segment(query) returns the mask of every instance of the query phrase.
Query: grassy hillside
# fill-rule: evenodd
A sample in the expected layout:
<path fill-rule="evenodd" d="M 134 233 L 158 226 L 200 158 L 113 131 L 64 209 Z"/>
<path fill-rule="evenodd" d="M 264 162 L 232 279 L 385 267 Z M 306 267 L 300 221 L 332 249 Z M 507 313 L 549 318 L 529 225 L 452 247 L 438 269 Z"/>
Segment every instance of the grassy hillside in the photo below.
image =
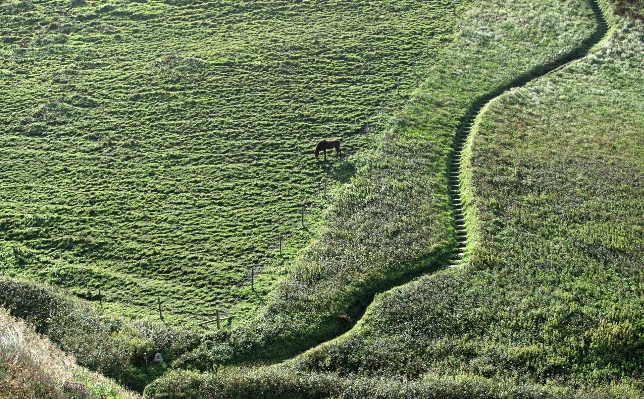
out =
<path fill-rule="evenodd" d="M 353 225 L 350 234 L 338 223 L 305 253 L 319 253 L 320 248 L 341 248 L 356 261 L 333 266 L 321 262 L 302 265 L 301 269 L 307 272 L 286 280 L 287 290 L 269 306 L 262 322 L 278 321 L 271 331 L 287 335 L 296 328 L 291 340 L 296 341 L 311 332 L 305 328 L 326 314 L 326 320 L 343 315 L 327 305 L 341 299 L 355 286 L 401 270 L 419 270 L 419 264 L 406 259 L 446 262 L 444 252 L 428 250 L 437 238 L 445 237 L 445 248 L 454 249 L 453 227 L 448 219 L 442 219 L 449 210 L 446 170 L 454 135 L 473 103 L 504 86 L 522 74 L 538 74 L 544 65 L 554 61 L 563 62 L 579 47 L 586 48 L 600 37 L 593 33 L 595 18 L 587 3 L 526 3 L 518 1 L 502 4 L 484 2 L 469 9 L 460 25 L 457 40 L 436 65 L 405 111 L 398 116 L 392 132 L 382 138 L 378 149 L 360 170 L 349 193 L 356 195 L 347 200 L 353 213 L 368 214 L 363 230 Z M 238 370 L 212 376 L 174 375 L 149 387 L 148 393 L 153 396 L 175 391 L 167 383 L 181 377 L 204 395 L 215 395 L 215 385 L 232 383 L 231 397 L 255 386 L 263 387 L 269 392 L 303 388 L 314 386 L 329 373 L 341 383 L 315 394 L 322 397 L 361 388 L 342 376 L 357 374 L 366 377 L 381 374 L 386 381 L 392 376 L 421 379 L 425 376 L 429 385 L 443 380 L 429 371 L 448 373 L 445 382 L 453 394 L 462 373 L 464 383 L 490 391 L 490 397 L 512 396 L 495 381 L 486 388 L 488 374 L 478 375 L 460 367 L 472 352 L 467 340 L 496 318 L 498 308 L 479 307 L 476 303 L 489 293 L 468 290 L 476 281 L 469 281 L 470 268 L 445 270 L 379 296 L 356 329 L 335 341 L 321 346 L 294 360 L 287 369 Z M 224 345 L 210 343 L 203 350 L 215 364 L 228 361 L 243 352 L 243 344 L 251 346 L 257 342 L 240 338 L 236 331 Z M 399 239 L 421 231 L 418 241 L 397 252 Z M 301 305 L 286 302 L 304 291 L 310 300 Z M 399 234 L 388 231 L 394 221 L 409 221 Z M 290 372 L 295 374 L 283 385 L 268 382 Z M 397 213 L 380 212 L 394 201 L 401 205 Z M 382 251 L 390 254 L 386 261 L 374 261 L 369 257 Z M 533 396 L 544 390 L 555 396 L 558 388 L 540 388 L 534 385 Z M 524 384 L 538 384 L 545 381 L 527 378 Z M 390 184 L 382 175 L 395 176 L 396 184 Z M 383 249 L 365 238 L 376 236 Z M 414 223 L 416 217 L 421 218 L 424 231 Z M 507 376 L 504 371 L 497 374 L 502 381 Z M 255 345 L 253 354 L 257 355 L 261 345 Z M 495 365 L 498 359 L 491 357 L 490 362 Z M 400 159 L 413 159 L 407 164 Z M 474 254 L 468 262 L 476 262 Z M 359 283 L 351 279 L 359 275 Z"/>
<path fill-rule="evenodd" d="M 393 117 L 391 130 L 378 138 L 376 149 L 362 158 L 357 175 L 331 206 L 325 227 L 277 287 L 263 311 L 248 324 L 229 332 L 211 335 L 200 349 L 184 357 L 182 365 L 208 370 L 214 365 L 284 359 L 348 330 L 377 293 L 447 265 L 456 245 L 454 222 L 447 186 L 446 169 L 455 133 L 473 103 L 485 95 L 509 84 L 519 75 L 540 69 L 542 65 L 563 57 L 594 35 L 595 17 L 586 2 L 544 2 L 539 6 L 519 1 L 506 4 L 492 1 L 475 5 L 461 16 L 453 44 L 428 72 L 428 77 L 407 106 Z"/>
<path fill-rule="evenodd" d="M 0 397 L 19 399 L 25 398 L 60 399 L 102 399 L 108 397 L 116 399 L 137 398 L 138 396 L 121 388 L 114 382 L 80 367 L 75 363 L 75 359 L 61 351 L 48 340 L 37 334 L 22 321 L 12 318 L 4 309 L 0 308 Z"/>
<path fill-rule="evenodd" d="M 337 190 L 319 231 L 302 229 L 289 245 L 289 267 L 278 256 L 266 269 L 267 283 L 258 283 L 258 293 L 267 292 L 280 269 L 285 275 L 269 296 L 255 300 L 264 306 L 258 316 L 236 327 L 203 335 L 197 348 L 184 355 L 174 366 L 210 372 L 174 371 L 146 388 L 150 397 L 343 397 L 636 398 L 644 393 L 641 277 L 643 231 L 641 223 L 642 117 L 642 6 L 636 1 L 619 1 L 614 35 L 593 55 L 503 96 L 488 105 L 473 130 L 462 167 L 469 239 L 466 259 L 457 267 L 446 269 L 457 243 L 446 175 L 455 137 L 476 105 L 491 94 L 510 88 L 518 78 L 539 74 L 546 65 L 563 62 L 599 38 L 595 15 L 586 1 L 483 1 L 457 7 L 458 24 L 438 39 L 443 45 L 454 40 L 444 52 L 425 43 L 434 62 L 421 72 L 424 80 L 411 98 L 384 89 L 394 109 L 407 102 L 390 120 L 385 109 L 374 135 L 342 137 L 355 148 L 375 147 L 334 163 L 329 173 L 338 185 L 355 173 L 350 184 Z M 41 275 L 34 271 L 51 261 L 61 266 L 84 260 L 72 266 L 74 279 L 90 270 L 131 278 L 129 269 L 109 269 L 109 261 L 93 261 L 89 253 L 108 254 L 100 247 L 84 252 L 36 247 L 27 246 L 47 241 L 27 234 L 48 229 L 49 218 L 33 218 L 17 228 L 9 217 L 1 232 L 25 234 L 6 240 L 4 270 L 11 274 L 26 270 L 28 276 L 53 281 L 48 268 Z M 73 12 L 95 10 L 76 17 L 83 23 L 102 17 L 154 21 L 152 9 L 213 11 L 208 4 L 114 3 L 114 9 L 77 1 Z M 122 341 L 106 319 L 97 324 L 107 343 L 116 343 L 114 356 L 131 349 L 126 364 L 135 366 L 140 349 L 159 346 L 150 330 L 119 326 L 126 338 Z M 351 328 L 375 295 L 375 300 L 353 331 L 285 363 L 266 367 L 221 367 L 229 364 L 276 362 Z M 163 88 L 183 93 L 175 84 L 190 75 L 194 61 L 174 60 L 174 55 L 161 61 L 175 66 Z M 243 8 L 245 21 L 271 13 L 274 3 L 237 4 L 226 9 L 227 17 Z M 24 317 L 65 326 L 65 308 L 51 319 L 46 318 L 47 306 L 24 306 Z M 39 8 L 27 1 L 4 6 L 3 12 L 17 20 Z M 193 335 L 163 341 L 178 355 L 198 344 Z M 301 161 L 285 167 L 302 170 L 303 181 L 316 180 L 318 164 Z M 75 337 L 89 337 L 92 324 L 76 311 L 69 325 L 81 326 Z M 137 315 L 152 304 L 124 296 L 125 309 Z M 317 10 L 321 19 L 329 10 L 314 4 L 298 3 L 279 10 L 288 13 L 291 8 Z M 229 290 L 222 298 L 253 296 L 250 290 Z M 125 150 L 107 139 L 104 149 L 111 156 Z M 45 135 L 12 132 L 6 136 L 42 140 Z M 185 147 L 186 158 L 170 157 L 183 167 L 196 147 Z M 76 293 L 99 287 L 72 280 Z M 13 284 L 17 304 L 35 289 L 22 291 Z M 179 146 L 179 140 L 148 143 L 150 153 L 156 145 Z M 442 17 L 455 15 L 449 3 L 441 3 Z M 57 336 L 73 350 L 74 334 Z M 313 235 L 310 245 L 297 256 L 295 251 Z M 290 216 L 297 220 L 299 202 L 295 200 Z M 374 6 L 400 11 L 394 2 Z M 184 297 L 172 303 L 186 306 L 193 297 Z M 392 290 L 386 290 L 422 274 L 426 275 Z M 150 295 L 151 291 L 137 288 L 132 295 Z M 150 288 L 158 285 L 157 277 L 149 273 Z M 162 113 L 172 116 L 177 109 L 169 105 Z M 241 249 L 239 259 L 256 259 Z M 41 126 L 69 126 L 52 120 Z M 171 345 L 184 339 L 189 343 L 177 349 Z M 35 119 L 12 128 L 38 125 Z M 158 29 L 148 40 L 164 36 Z M 161 271 L 137 266 L 131 270 Z"/>
<path fill-rule="evenodd" d="M 356 172 L 352 155 L 371 143 L 370 135 L 381 130 L 383 117 L 407 99 L 422 71 L 444 46 L 455 20 L 454 2 L 428 2 L 405 0 L 392 2 L 182 1 L 63 0 L 43 2 L 20 0 L 0 4 L 0 271 L 68 288 L 77 295 L 96 300 L 100 289 L 105 307 L 135 317 L 157 317 L 156 297 L 164 299 L 165 320 L 191 324 L 211 316 L 217 308 L 225 309 L 258 301 L 248 286 L 251 265 L 265 272 L 257 283 L 257 292 L 266 293 L 286 262 L 309 240 L 328 201 L 321 192 L 325 179 L 331 192 Z M 349 158 L 324 163 L 313 158 L 314 143 L 326 137 L 339 137 Z M 306 229 L 300 223 L 301 204 L 306 205 Z M 280 257 L 278 237 L 282 234 L 284 250 Z"/>
<path fill-rule="evenodd" d="M 642 289 L 643 247 L 642 205 L 644 110 L 642 87 L 644 24 L 639 20 L 644 7 L 633 1 L 626 18 L 616 16 L 614 33 L 593 55 L 492 101 L 475 126 L 463 166 L 468 196 L 467 211 L 472 229 L 479 232 L 462 267 L 441 271 L 379 296 L 355 331 L 310 351 L 285 366 L 259 369 L 237 369 L 215 375 L 176 374 L 175 381 L 190 381 L 195 392 L 216 397 L 238 397 L 239 393 L 263 388 L 266 396 L 299 390 L 306 397 L 416 397 L 555 397 L 640 398 L 644 393 Z M 413 380 L 404 384 L 391 381 L 392 377 Z"/>

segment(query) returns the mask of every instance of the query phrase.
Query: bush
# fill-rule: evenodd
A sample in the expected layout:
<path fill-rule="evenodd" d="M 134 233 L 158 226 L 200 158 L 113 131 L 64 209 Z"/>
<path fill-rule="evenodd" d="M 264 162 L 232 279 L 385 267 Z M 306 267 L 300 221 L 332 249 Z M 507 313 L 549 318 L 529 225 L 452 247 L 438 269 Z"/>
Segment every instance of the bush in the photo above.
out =
<path fill-rule="evenodd" d="M 24 319 L 35 326 L 37 332 L 46 335 L 63 350 L 74 355 L 79 364 L 104 375 L 120 381 L 126 386 L 134 390 L 142 391 L 146 384 L 165 372 L 165 368 L 151 363 L 154 353 L 160 352 L 166 362 L 170 362 L 195 346 L 198 339 L 192 332 L 175 330 L 164 325 L 135 321 L 129 321 L 97 313 L 89 303 L 72 297 L 59 290 L 33 283 L 4 278 L 0 280 L 0 306 L 8 309 L 12 316 Z M 148 372 L 145 371 L 145 353 L 149 362 Z"/>

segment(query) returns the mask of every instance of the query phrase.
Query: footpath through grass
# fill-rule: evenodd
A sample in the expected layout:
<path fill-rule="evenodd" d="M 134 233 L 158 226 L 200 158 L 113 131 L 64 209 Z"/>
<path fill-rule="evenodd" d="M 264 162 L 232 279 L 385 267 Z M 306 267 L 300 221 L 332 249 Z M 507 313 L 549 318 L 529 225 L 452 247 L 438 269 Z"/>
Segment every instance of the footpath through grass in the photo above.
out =
<path fill-rule="evenodd" d="M 305 253 L 295 272 L 279 285 L 276 294 L 252 329 L 239 329 L 227 334 L 215 335 L 197 351 L 184 358 L 185 365 L 204 368 L 266 356 L 280 350 L 284 352 L 342 330 L 342 322 L 355 316 L 351 311 L 356 300 L 369 301 L 368 294 L 384 290 L 397 281 L 398 276 L 430 271 L 446 263 L 455 245 L 446 174 L 454 134 L 474 102 L 529 71 L 533 71 L 590 42 L 596 27 L 595 15 L 585 1 L 506 2 L 485 1 L 469 7 L 459 24 L 454 43 L 428 72 L 428 77 L 405 109 L 395 116 L 390 131 L 379 138 L 377 150 L 366 157 L 352 185 L 330 210 L 329 227 Z M 323 397 L 331 395 L 371 395 L 392 382 L 385 378 L 379 383 L 366 377 L 375 375 L 418 378 L 428 371 L 432 357 L 441 354 L 450 359 L 449 350 L 459 342 L 451 342 L 446 336 L 477 331 L 476 323 L 468 327 L 462 314 L 452 272 L 439 272 L 378 297 L 357 328 L 349 334 L 304 354 L 283 368 L 237 369 L 212 375 L 177 373 L 164 378 L 148 388 L 148 395 L 174 395 L 184 389 L 194 389 L 195 395 L 242 396 L 256 388 L 276 397 L 285 392 L 293 392 L 293 397 Z M 458 397 L 459 379 L 444 381 L 445 390 L 436 389 L 437 397 Z M 474 389 L 485 389 L 485 381 L 463 381 Z M 364 385 L 341 376 L 354 373 L 361 375 Z M 500 389 L 497 398 L 514 392 L 493 384 L 491 390 Z M 234 385 L 230 390 L 217 389 L 228 384 Z M 541 392 L 540 388 L 528 388 L 526 392 Z"/>
<path fill-rule="evenodd" d="M 640 398 L 644 395 L 643 252 L 644 138 L 644 25 L 641 21 L 644 7 L 632 1 L 630 18 L 615 17 L 615 34 L 593 54 L 574 64 L 507 94 L 490 105 L 473 135 L 466 163 L 469 195 L 468 211 L 478 235 L 465 266 L 439 272 L 379 296 L 355 332 L 306 353 L 285 366 L 253 369 L 234 369 L 214 375 L 178 373 L 171 378 L 207 397 L 241 397 L 240 392 L 264 392 L 264 397 L 276 397 L 285 392 L 305 392 L 301 397 L 473 397 Z M 160 392 L 173 392 L 167 383 L 155 385 Z M 399 383 L 390 378 L 409 378 L 414 381 Z"/>
<path fill-rule="evenodd" d="M 212 317 L 216 309 L 238 308 L 239 314 L 269 291 L 286 263 L 309 241 L 333 192 L 355 173 L 354 153 L 368 146 L 390 111 L 406 101 L 422 72 L 448 42 L 455 18 L 453 5 L 461 3 L 402 0 L 390 2 L 192 1 L 57 0 L 44 2 L 16 0 L 0 4 L 0 272 L 68 288 L 77 295 L 97 301 L 100 288 L 104 308 L 138 318 L 158 318 L 157 297 L 162 300 L 167 322 L 189 324 Z M 313 158 L 313 149 L 318 140 L 331 137 L 340 138 L 347 158 L 324 163 Z M 253 293 L 249 287 L 251 266 L 262 272 Z M 301 204 L 306 204 L 306 229 L 300 225 Z M 323 180 L 328 179 L 329 198 L 322 198 Z M 284 239 L 283 256 L 279 256 L 279 235 Z"/>

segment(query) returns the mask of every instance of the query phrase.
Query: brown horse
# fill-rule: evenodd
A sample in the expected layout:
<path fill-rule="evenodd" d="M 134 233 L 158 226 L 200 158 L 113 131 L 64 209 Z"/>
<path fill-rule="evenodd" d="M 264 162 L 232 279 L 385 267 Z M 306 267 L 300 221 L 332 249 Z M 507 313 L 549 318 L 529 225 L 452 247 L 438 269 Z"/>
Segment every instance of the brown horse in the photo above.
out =
<path fill-rule="evenodd" d="M 334 149 L 336 150 L 336 154 L 341 155 L 340 142 L 339 140 L 321 140 L 317 145 L 315 149 L 315 157 L 318 158 L 320 151 L 324 151 L 324 160 L 326 160 L 326 150 L 329 149 Z"/>

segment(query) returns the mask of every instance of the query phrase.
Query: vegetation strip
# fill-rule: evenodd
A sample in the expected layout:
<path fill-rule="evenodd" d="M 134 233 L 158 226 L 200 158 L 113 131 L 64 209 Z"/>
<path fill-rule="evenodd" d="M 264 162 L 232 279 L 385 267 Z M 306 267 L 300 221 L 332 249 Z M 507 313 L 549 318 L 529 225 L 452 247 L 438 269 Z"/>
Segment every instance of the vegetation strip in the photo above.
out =
<path fill-rule="evenodd" d="M 463 172 L 463 151 L 469 151 L 465 147 L 482 116 L 491 102 L 506 94 L 508 90 L 522 87 L 532 81 L 540 78 L 552 72 L 565 67 L 571 63 L 584 57 L 599 44 L 608 38 L 613 25 L 608 23 L 610 8 L 605 4 L 605 0 L 589 0 L 598 24 L 596 32 L 574 51 L 563 55 L 550 63 L 537 67 L 491 93 L 476 100 L 468 112 L 468 116 L 459 128 L 454 141 L 454 147 L 448 169 L 450 194 L 454 211 L 455 224 L 457 228 L 457 239 L 458 245 L 452 262 L 451 267 L 460 265 L 466 254 L 468 243 L 468 225 L 466 221 L 471 220 L 476 224 L 476 216 L 467 217 L 466 213 L 472 209 L 468 207 L 469 199 L 464 196 L 462 190 L 464 185 L 469 184 L 461 179 L 468 174 Z M 474 237 L 469 237 L 470 245 L 476 245 L 473 241 Z"/>

